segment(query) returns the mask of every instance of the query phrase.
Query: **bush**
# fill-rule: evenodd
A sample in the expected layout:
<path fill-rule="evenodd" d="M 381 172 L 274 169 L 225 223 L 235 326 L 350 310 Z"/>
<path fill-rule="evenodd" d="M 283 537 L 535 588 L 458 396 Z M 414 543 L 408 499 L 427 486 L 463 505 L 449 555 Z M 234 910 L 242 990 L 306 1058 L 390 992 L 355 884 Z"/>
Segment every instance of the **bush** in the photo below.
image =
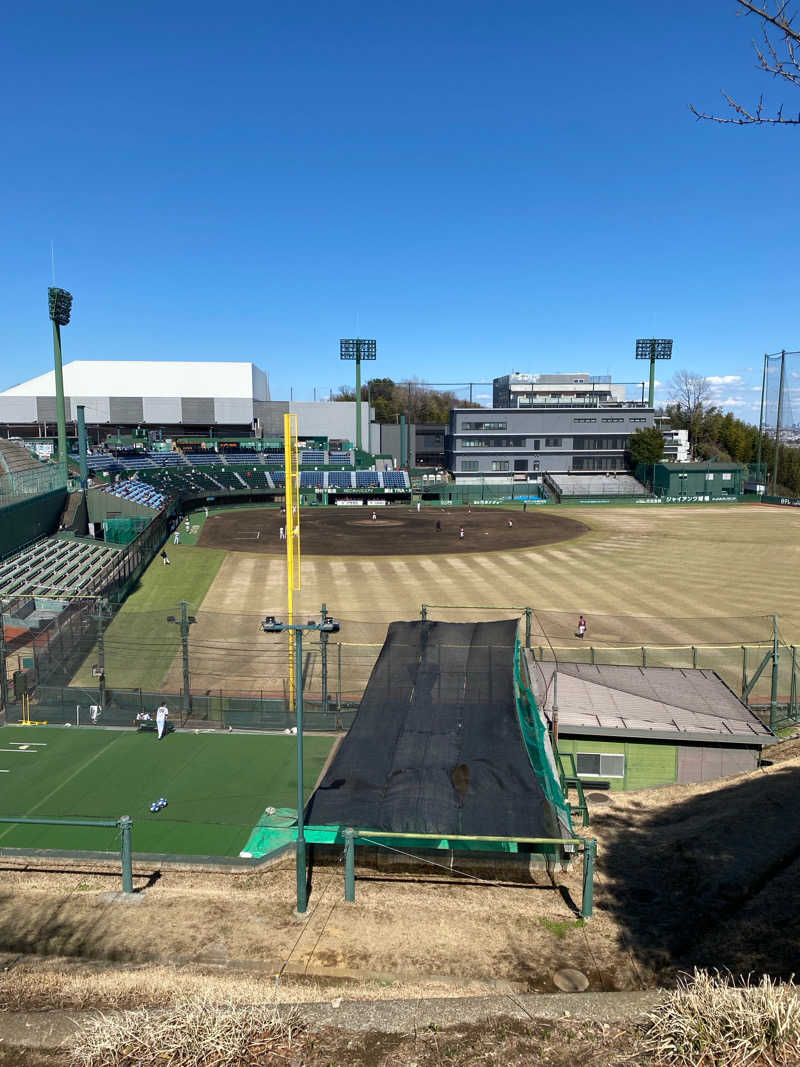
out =
<path fill-rule="evenodd" d="M 800 991 L 793 981 L 780 983 L 765 975 L 757 985 L 748 980 L 696 970 L 692 976 L 684 978 L 661 1006 L 649 1015 L 645 1047 L 657 1062 L 676 1067 L 755 1067 L 759 1065 L 797 1064 L 800 1059 Z"/>

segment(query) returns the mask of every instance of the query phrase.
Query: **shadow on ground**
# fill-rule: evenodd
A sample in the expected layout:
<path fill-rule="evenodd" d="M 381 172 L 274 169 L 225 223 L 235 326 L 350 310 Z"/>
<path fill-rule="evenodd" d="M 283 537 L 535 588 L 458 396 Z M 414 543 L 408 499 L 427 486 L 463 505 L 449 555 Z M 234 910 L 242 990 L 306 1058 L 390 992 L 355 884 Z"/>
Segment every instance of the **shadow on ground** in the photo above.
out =
<path fill-rule="evenodd" d="M 796 906 L 795 889 L 800 869 L 800 823 L 795 812 L 800 791 L 800 766 L 794 765 L 767 773 L 757 773 L 711 792 L 647 810 L 654 796 L 619 811 L 598 812 L 593 822 L 603 839 L 601 866 L 602 886 L 596 902 L 617 920 L 637 957 L 662 980 L 671 980 L 677 971 L 700 967 L 728 969 L 736 973 L 768 973 L 785 979 L 797 972 L 800 959 L 800 915 Z"/>

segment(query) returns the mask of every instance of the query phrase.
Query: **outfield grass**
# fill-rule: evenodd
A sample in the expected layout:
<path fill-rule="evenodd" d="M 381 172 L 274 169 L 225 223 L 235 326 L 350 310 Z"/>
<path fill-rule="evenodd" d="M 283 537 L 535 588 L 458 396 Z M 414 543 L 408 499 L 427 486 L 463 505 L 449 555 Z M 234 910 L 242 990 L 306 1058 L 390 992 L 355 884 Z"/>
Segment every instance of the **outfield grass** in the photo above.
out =
<path fill-rule="evenodd" d="M 0 769 L 10 772 L 0 774 L 0 812 L 5 815 L 106 818 L 130 815 L 134 820 L 133 851 L 179 854 L 237 856 L 267 806 L 296 808 L 296 738 L 285 736 L 175 732 L 158 741 L 154 734 L 124 730 L 0 727 Z M 0 824 L 0 847 L 99 850 L 118 850 L 118 830 Z M 330 737 L 308 736 L 304 737 L 304 785 L 307 800 L 333 743 Z M 149 804 L 165 795 L 169 806 L 156 816 L 149 812 Z M 11 752 L 20 744 L 32 747 Z"/>
<path fill-rule="evenodd" d="M 108 687 L 160 689 L 181 644 L 180 628 L 166 621 L 168 615 L 180 616 L 179 601 L 187 600 L 190 613 L 202 603 L 226 555 L 222 550 L 173 545 L 170 541 L 166 547 L 171 565 L 165 566 L 157 556 L 106 631 L 105 640 L 106 679 Z M 97 661 L 97 650 L 95 646 L 73 680 L 73 685 L 94 686 L 90 666 Z"/>

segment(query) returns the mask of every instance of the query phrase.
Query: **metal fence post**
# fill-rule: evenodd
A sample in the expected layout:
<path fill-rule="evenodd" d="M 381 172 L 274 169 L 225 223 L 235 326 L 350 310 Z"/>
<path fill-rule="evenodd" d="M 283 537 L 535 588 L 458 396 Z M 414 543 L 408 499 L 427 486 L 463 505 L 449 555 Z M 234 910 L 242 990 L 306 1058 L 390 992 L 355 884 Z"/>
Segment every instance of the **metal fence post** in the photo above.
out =
<path fill-rule="evenodd" d="M 345 902 L 355 902 L 355 852 L 354 848 L 355 836 L 354 829 L 349 827 L 344 830 L 345 846 Z"/>
<path fill-rule="evenodd" d="M 747 685 L 748 652 L 747 646 L 742 645 L 742 662 L 741 699 L 744 700 L 746 695 Z"/>
<path fill-rule="evenodd" d="M 590 646 L 590 661 L 592 665 L 596 665 L 596 650 L 594 646 Z"/>
<path fill-rule="evenodd" d="M 692 646 L 692 665 L 695 670 L 698 666 L 698 650 L 696 646 Z"/>
<path fill-rule="evenodd" d="M 337 714 L 341 716 L 342 692 L 342 646 L 340 641 L 337 645 L 338 673 L 337 682 Z"/>
<path fill-rule="evenodd" d="M 792 664 L 790 688 L 790 716 L 795 720 L 797 716 L 797 646 L 791 646 L 792 658 Z"/>
<path fill-rule="evenodd" d="M 122 892 L 128 894 L 133 893 L 131 837 L 132 821 L 129 816 L 122 816 L 119 820 L 118 824 L 121 831 Z"/>
<path fill-rule="evenodd" d="M 532 610 L 529 606 L 525 608 L 525 646 L 527 649 L 531 649 L 531 620 Z"/>
<path fill-rule="evenodd" d="M 642 667 L 647 667 L 647 661 L 646 648 L 645 646 L 641 646 L 642 658 Z"/>
<path fill-rule="evenodd" d="M 421 621 L 427 621 L 427 605 L 422 604 L 420 610 Z"/>
<path fill-rule="evenodd" d="M 583 877 L 581 911 L 581 918 L 586 919 L 591 918 L 593 914 L 593 882 L 597 843 L 596 839 L 588 839 L 585 844 L 583 855 Z"/>
<path fill-rule="evenodd" d="M 779 673 L 779 645 L 778 616 L 773 614 L 773 640 L 772 663 L 771 685 L 770 696 L 770 727 L 773 728 L 777 719 L 777 708 Z"/>

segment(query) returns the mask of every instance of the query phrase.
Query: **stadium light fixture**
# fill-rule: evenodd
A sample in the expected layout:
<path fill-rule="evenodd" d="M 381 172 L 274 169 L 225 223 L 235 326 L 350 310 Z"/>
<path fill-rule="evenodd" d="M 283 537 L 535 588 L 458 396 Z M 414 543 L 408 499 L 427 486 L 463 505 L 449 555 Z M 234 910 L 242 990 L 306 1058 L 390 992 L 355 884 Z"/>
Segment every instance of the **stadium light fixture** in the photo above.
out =
<path fill-rule="evenodd" d="M 350 338 L 352 339 L 340 339 L 340 360 L 355 360 L 356 368 L 356 446 L 357 450 L 362 450 L 361 419 L 361 372 L 360 365 L 362 360 L 376 360 L 376 340 L 372 339 Z"/>
<path fill-rule="evenodd" d="M 304 624 L 284 624 L 274 616 L 268 615 L 260 623 L 261 632 L 270 633 L 292 632 L 295 639 L 296 675 L 298 682 L 296 693 L 297 778 L 297 828 L 296 855 L 296 909 L 299 914 L 304 914 L 307 909 L 306 843 L 304 831 L 303 733 L 303 675 L 302 636 L 303 632 L 319 632 L 324 635 L 339 632 L 340 626 L 337 620 L 324 613 L 320 623 L 311 620 Z"/>
<path fill-rule="evenodd" d="M 656 360 L 670 360 L 672 355 L 673 339 L 636 339 L 636 359 L 645 359 L 650 361 L 648 406 L 652 408 L 654 404 L 655 364 Z"/>
<path fill-rule="evenodd" d="M 57 463 L 66 471 L 67 462 L 66 423 L 64 394 L 60 327 L 69 324 L 73 299 L 71 293 L 61 288 L 49 287 L 48 292 L 49 316 L 53 324 L 54 352 L 54 362 L 58 443 Z"/>

